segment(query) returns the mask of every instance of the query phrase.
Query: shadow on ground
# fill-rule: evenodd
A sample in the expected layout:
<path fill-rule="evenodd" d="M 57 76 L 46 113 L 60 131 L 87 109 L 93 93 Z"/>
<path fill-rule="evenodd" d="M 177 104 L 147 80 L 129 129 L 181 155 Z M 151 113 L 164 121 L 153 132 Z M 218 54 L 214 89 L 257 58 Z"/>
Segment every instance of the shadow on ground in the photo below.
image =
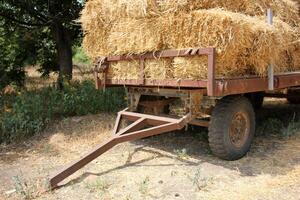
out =
<path fill-rule="evenodd" d="M 130 168 L 135 168 L 148 166 L 174 166 L 173 160 L 178 161 L 176 165 L 189 166 L 201 166 L 202 163 L 206 163 L 230 170 L 239 171 L 241 176 L 254 176 L 262 174 L 279 175 L 283 175 L 294 169 L 294 167 L 300 164 L 300 134 L 293 135 L 289 138 L 285 138 L 280 135 L 269 134 L 267 129 L 264 134 L 255 137 L 251 150 L 243 159 L 231 162 L 221 160 L 212 155 L 207 139 L 207 129 L 203 128 L 190 128 L 190 131 L 179 131 L 148 138 L 129 143 L 134 149 L 128 156 L 125 164 L 116 166 L 103 171 L 99 170 L 99 173 L 86 172 L 65 184 L 70 185 L 81 182 L 89 176 L 102 176 L 109 173 Z M 49 128 L 45 135 L 31 139 L 32 142 L 28 144 L 18 148 L 6 150 L 0 150 L 1 160 L 5 162 L 5 155 L 10 162 L 14 162 L 19 158 L 26 157 L 26 152 L 31 151 L 40 143 L 45 140 L 49 141 L 54 133 L 60 132 L 67 137 L 85 137 L 85 134 L 97 131 L 97 126 L 102 125 L 107 131 L 113 127 L 114 115 L 96 115 L 97 120 L 94 120 L 95 116 L 67 119 L 58 126 L 54 126 L 55 131 Z M 258 125 L 270 118 L 278 118 L 284 125 L 288 125 L 292 120 L 300 120 L 297 118 L 300 114 L 300 106 L 290 105 L 283 101 L 267 101 L 262 109 L 257 112 L 257 121 Z M 148 162 L 160 158 L 170 158 L 170 163 L 162 163 Z M 138 160 L 132 158 L 137 154 L 142 152 L 147 153 L 147 156 Z M 59 155 L 59 151 L 46 151 L 45 156 L 54 155 Z M 118 154 L 122 154 L 119 149 L 115 149 Z M 13 154 L 17 156 L 10 156 Z M 83 171 L 90 171 L 86 169 Z M 89 151 L 89 149 L 84 150 Z"/>
<path fill-rule="evenodd" d="M 231 170 L 235 170 L 239 171 L 241 176 L 254 176 L 263 174 L 278 175 L 285 175 L 295 167 L 300 164 L 300 138 L 298 133 L 287 138 L 280 135 L 269 134 L 267 129 L 263 135 L 260 134 L 255 137 L 251 150 L 245 157 L 237 161 L 224 161 L 213 156 L 209 148 L 207 137 L 207 129 L 203 128 L 188 128 L 191 130 L 185 131 L 179 131 L 139 140 L 131 143 L 138 147 L 128 156 L 126 164 L 98 173 L 93 173 L 87 172 L 68 183 L 67 185 L 71 185 L 82 181 L 91 175 L 96 176 L 101 176 L 111 172 L 133 167 L 165 166 L 169 164 L 162 164 L 152 165 L 146 162 L 151 160 L 164 157 L 169 158 L 176 159 L 181 162 L 183 166 L 197 166 L 203 163 L 207 163 L 225 168 Z M 264 107 L 257 111 L 257 123 L 259 127 L 265 120 L 272 118 L 277 118 L 286 126 L 293 120 L 300 120 L 297 118 L 300 114 L 300 106 L 287 104 L 285 100 L 273 102 L 272 100 L 265 102 Z M 140 152 L 146 152 L 154 155 L 134 162 L 131 161 L 133 155 Z"/>

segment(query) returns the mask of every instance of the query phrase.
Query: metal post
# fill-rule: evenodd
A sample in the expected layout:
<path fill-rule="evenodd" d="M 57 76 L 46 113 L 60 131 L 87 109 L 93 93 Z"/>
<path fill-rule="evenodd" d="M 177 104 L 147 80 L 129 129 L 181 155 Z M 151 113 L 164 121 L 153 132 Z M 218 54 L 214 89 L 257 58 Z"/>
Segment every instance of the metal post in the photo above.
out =
<path fill-rule="evenodd" d="M 274 90 L 274 69 L 273 62 L 271 59 L 271 62 L 269 66 L 268 67 L 268 89 L 270 90 Z M 273 25 L 273 13 L 272 9 L 268 9 L 267 12 L 267 20 L 268 24 Z"/>
<path fill-rule="evenodd" d="M 207 86 L 208 96 L 214 96 L 215 94 L 215 75 L 216 71 L 215 66 L 216 60 L 216 52 L 215 48 L 212 48 L 208 56 L 208 79 Z"/>

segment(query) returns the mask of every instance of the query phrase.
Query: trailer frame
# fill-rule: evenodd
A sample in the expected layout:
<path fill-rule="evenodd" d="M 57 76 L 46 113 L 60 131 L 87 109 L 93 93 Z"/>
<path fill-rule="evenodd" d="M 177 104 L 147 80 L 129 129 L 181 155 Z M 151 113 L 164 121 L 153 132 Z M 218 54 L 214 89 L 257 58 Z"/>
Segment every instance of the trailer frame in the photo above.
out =
<path fill-rule="evenodd" d="M 83 167 L 87 164 L 119 143 L 143 138 L 181 129 L 190 124 L 201 126 L 210 127 L 215 124 L 222 124 L 223 116 L 217 116 L 218 120 L 211 121 L 205 116 L 222 114 L 222 112 L 211 112 L 215 105 L 221 110 L 226 110 L 232 106 L 241 106 L 241 111 L 234 113 L 234 109 L 228 110 L 234 114 L 234 121 L 231 125 L 233 138 L 238 138 L 239 130 L 251 131 L 246 134 L 253 134 L 253 127 L 249 126 L 256 123 L 253 120 L 254 113 L 250 107 L 251 105 L 246 98 L 238 97 L 244 94 L 247 98 L 255 100 L 255 96 L 250 95 L 255 94 L 266 93 L 276 96 L 275 90 L 285 89 L 300 86 L 300 72 L 293 72 L 277 74 L 269 73 L 269 77 L 250 76 L 226 78 L 216 76 L 216 49 L 212 47 L 210 48 L 194 48 L 175 50 L 168 50 L 160 51 L 138 55 L 131 55 L 111 56 L 98 59 L 95 65 L 94 74 L 96 89 L 104 89 L 107 87 L 126 87 L 129 104 L 128 108 L 118 113 L 114 129 L 112 138 L 100 145 L 84 156 L 50 177 L 50 184 L 52 188 L 57 188 L 59 183 Z M 208 71 L 206 80 L 149 80 L 145 78 L 145 60 L 150 59 L 185 57 L 191 57 L 193 56 L 208 56 Z M 125 61 L 138 60 L 140 64 L 140 72 L 139 79 L 133 80 L 118 80 L 108 79 L 108 72 L 111 62 Z M 172 116 L 160 116 L 162 109 L 174 99 L 171 98 L 179 98 L 185 102 L 185 115 L 181 117 L 175 118 Z M 153 108 L 154 114 L 146 114 L 138 112 L 139 106 Z M 156 101 L 141 100 L 142 95 L 150 96 L 167 97 Z M 134 122 L 122 128 L 120 123 L 123 119 Z M 232 157 L 224 157 L 225 160 L 237 159 L 244 155 L 245 151 L 243 154 Z M 275 91 L 270 92 L 270 84 Z M 216 148 L 220 148 L 220 144 L 216 143 Z M 222 102 L 223 97 L 231 97 L 226 99 Z M 237 101 L 241 104 L 233 105 Z"/>
<path fill-rule="evenodd" d="M 220 97 L 230 95 L 256 92 L 269 91 L 270 80 L 273 80 L 274 90 L 282 89 L 292 87 L 300 86 L 300 72 L 290 72 L 274 74 L 271 76 L 260 77 L 255 75 L 249 76 L 225 78 L 227 77 L 217 77 L 216 72 L 216 49 L 212 47 L 210 48 L 194 48 L 175 50 L 167 50 L 148 53 L 141 55 L 134 55 L 112 56 L 99 59 L 95 67 L 94 73 L 96 88 L 101 89 L 100 88 L 121 86 L 130 87 L 134 86 L 145 87 L 152 87 L 186 89 L 201 89 L 205 88 L 207 91 L 207 95 L 213 97 Z M 208 56 L 208 71 L 206 80 L 149 80 L 145 78 L 144 68 L 146 59 L 172 58 L 177 57 L 192 57 L 195 56 Z M 140 64 L 140 74 L 139 79 L 125 80 L 116 80 L 107 78 L 108 69 L 111 62 L 125 61 L 128 60 L 139 60 Z M 99 73 L 103 73 L 103 78 L 99 79 Z"/>

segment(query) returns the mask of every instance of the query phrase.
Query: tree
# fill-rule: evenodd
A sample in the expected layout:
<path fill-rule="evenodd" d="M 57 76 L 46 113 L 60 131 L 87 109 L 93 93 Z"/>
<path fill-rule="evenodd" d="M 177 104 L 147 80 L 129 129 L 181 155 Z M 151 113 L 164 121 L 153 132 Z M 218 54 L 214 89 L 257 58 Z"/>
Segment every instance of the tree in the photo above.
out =
<path fill-rule="evenodd" d="M 72 45 L 79 37 L 81 33 L 79 25 L 74 22 L 78 18 L 84 2 L 77 0 L 2 0 L 0 2 L 0 18 L 4 19 L 6 24 L 12 27 L 16 27 L 34 36 L 35 44 L 36 60 L 41 62 L 41 64 L 46 72 L 51 70 L 51 68 L 55 69 L 55 62 L 59 68 L 60 77 L 71 79 L 72 77 Z"/>
<path fill-rule="evenodd" d="M 4 87 L 10 84 L 18 85 L 22 85 L 24 80 L 25 74 L 23 68 L 23 66 L 27 57 L 30 57 L 29 53 L 33 51 L 26 51 L 31 45 L 29 41 L 24 37 L 23 37 L 25 33 L 18 29 L 12 29 L 6 26 L 5 25 L 3 20 L 0 20 L 0 95 Z"/>

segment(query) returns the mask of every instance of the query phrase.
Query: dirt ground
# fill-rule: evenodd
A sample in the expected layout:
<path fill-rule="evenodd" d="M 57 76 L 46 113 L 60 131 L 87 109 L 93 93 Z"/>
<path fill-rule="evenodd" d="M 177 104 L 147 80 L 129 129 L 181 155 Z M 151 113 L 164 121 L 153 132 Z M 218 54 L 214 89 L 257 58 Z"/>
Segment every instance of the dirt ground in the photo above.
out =
<path fill-rule="evenodd" d="M 114 123 L 115 115 L 102 113 L 98 115 L 68 118 L 55 122 L 38 136 L 21 144 L 0 147 L 0 199 L 55 199 L 71 200 L 84 199 L 123 200 L 156 199 L 170 200 L 177 199 L 226 199 L 235 200 L 251 199 L 255 200 L 266 199 L 300 199 L 300 131 L 287 138 L 269 133 L 268 129 L 264 129 L 264 133 L 257 136 L 248 155 L 242 159 L 234 162 L 222 161 L 211 154 L 205 134 L 207 130 L 203 129 L 186 132 L 182 131 L 131 142 L 120 144 L 91 163 L 66 180 L 61 188 L 53 191 L 48 190 L 47 180 L 48 176 L 68 163 L 75 160 L 99 143 L 110 137 L 110 132 Z M 277 117 L 288 122 L 295 112 L 299 115 L 300 107 L 288 105 L 285 101 L 270 101 L 265 104 L 263 109 L 258 112 L 258 122 L 272 117 Z"/>

